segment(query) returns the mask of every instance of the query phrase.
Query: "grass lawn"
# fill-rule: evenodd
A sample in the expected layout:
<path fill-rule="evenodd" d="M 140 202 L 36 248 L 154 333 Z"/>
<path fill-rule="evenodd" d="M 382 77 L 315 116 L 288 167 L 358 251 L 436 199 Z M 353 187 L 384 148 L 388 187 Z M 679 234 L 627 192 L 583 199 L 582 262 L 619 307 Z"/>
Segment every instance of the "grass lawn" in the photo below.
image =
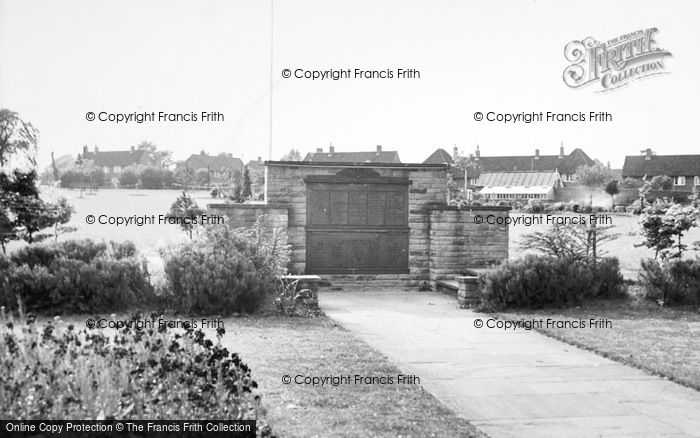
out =
<path fill-rule="evenodd" d="M 656 304 L 636 298 L 638 292 L 633 286 L 630 290 L 633 298 L 621 300 L 591 302 L 577 308 L 500 312 L 498 316 L 504 319 L 539 318 L 568 319 L 573 320 L 595 318 L 608 318 L 612 323 L 612 328 L 590 329 L 541 329 L 542 333 L 573 345 L 593 351 L 608 358 L 649 371 L 700 391 L 700 313 L 691 309 L 660 308 Z"/>
<path fill-rule="evenodd" d="M 272 430 L 281 437 L 346 437 L 369 436 L 404 437 L 420 436 L 459 437 L 483 436 L 468 422 L 456 416 L 429 393 L 417 385 L 350 385 L 314 387 L 309 385 L 282 384 L 283 375 L 325 376 L 332 375 L 395 376 L 401 372 L 382 355 L 324 316 L 312 319 L 273 317 L 230 318 L 225 320 L 226 333 L 221 341 L 229 350 L 238 352 L 252 370 L 252 376 L 258 382 Z"/>

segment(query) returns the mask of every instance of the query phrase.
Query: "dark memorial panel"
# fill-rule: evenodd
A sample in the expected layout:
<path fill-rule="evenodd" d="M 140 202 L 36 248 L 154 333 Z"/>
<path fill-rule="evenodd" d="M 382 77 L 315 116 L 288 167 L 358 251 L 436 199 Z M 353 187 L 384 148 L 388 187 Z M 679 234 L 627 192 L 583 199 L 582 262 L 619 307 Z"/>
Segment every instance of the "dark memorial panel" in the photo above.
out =
<path fill-rule="evenodd" d="M 335 225 L 343 225 L 348 224 L 348 193 L 340 191 L 330 191 L 330 224 Z"/>
<path fill-rule="evenodd" d="M 399 192 L 388 192 L 386 200 L 386 225 L 401 225 L 405 223 L 405 212 L 406 214 L 405 205 L 404 194 Z"/>
<path fill-rule="evenodd" d="M 408 181 L 390 182 L 378 181 L 376 177 L 370 182 L 348 182 L 344 181 L 336 183 L 328 179 L 321 182 L 309 181 L 307 187 L 307 221 L 306 270 L 308 274 L 323 273 L 408 273 Z"/>
<path fill-rule="evenodd" d="M 395 273 L 408 271 L 408 234 L 404 232 L 346 232 L 321 231 L 307 233 L 307 273 Z"/>
<path fill-rule="evenodd" d="M 366 225 L 368 213 L 367 196 L 368 196 L 367 192 L 359 191 L 351 191 L 349 194 L 349 225 Z"/>
<path fill-rule="evenodd" d="M 368 193 L 367 213 L 368 217 L 367 225 L 385 225 L 385 204 L 386 194 L 383 192 L 374 192 L 372 191 Z"/>
<path fill-rule="evenodd" d="M 328 225 L 330 222 L 330 213 L 329 192 L 325 191 L 310 191 L 309 193 L 308 208 L 309 206 L 308 219 L 309 225 Z"/>

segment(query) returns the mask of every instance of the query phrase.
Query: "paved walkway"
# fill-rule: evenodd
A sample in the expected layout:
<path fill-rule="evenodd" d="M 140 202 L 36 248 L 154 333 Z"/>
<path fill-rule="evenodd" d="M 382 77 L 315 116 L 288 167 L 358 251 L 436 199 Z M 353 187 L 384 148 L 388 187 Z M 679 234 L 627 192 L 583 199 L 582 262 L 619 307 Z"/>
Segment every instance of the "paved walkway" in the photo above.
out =
<path fill-rule="evenodd" d="M 522 330 L 505 332 L 497 329 L 474 328 L 475 319 L 489 317 L 458 308 L 455 298 L 431 292 L 333 292 L 321 291 L 320 305 L 328 315 L 385 355 L 405 373 L 418 375 L 423 387 L 460 415 L 493 437 L 587 437 L 610 436 L 641 437 L 700 437 L 700 393 L 536 333 Z"/>

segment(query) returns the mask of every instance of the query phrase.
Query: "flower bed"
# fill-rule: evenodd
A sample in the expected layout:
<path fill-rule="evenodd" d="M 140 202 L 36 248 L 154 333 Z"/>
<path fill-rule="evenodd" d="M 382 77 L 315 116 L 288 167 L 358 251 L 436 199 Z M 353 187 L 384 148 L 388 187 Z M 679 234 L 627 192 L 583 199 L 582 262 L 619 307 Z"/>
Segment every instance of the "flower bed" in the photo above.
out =
<path fill-rule="evenodd" d="M 166 328 L 138 330 L 126 326 L 109 337 L 96 330 L 78 330 L 72 325 L 67 325 L 58 319 L 39 326 L 30 319 L 18 323 L 7 317 L 3 308 L 0 317 L 0 377 L 0 400 L 4 418 L 41 419 L 206 419 L 257 420 L 258 436 L 270 436 L 270 430 L 261 414 L 260 396 L 253 393 L 258 384 L 251 378 L 250 370 L 237 355 L 206 338 L 202 331 L 189 328 L 177 331 Z M 132 320 L 144 319 L 142 315 L 133 315 Z M 219 338 L 225 333 L 220 329 L 216 332 Z"/>

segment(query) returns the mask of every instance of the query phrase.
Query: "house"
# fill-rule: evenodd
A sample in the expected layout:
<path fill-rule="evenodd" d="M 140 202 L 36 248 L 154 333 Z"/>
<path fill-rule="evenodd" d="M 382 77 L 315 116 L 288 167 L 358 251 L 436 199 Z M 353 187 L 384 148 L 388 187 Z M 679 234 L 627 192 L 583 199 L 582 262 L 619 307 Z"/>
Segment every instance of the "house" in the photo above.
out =
<path fill-rule="evenodd" d="M 383 151 L 381 145 L 377 145 L 376 150 L 371 152 L 336 152 L 334 146 L 330 146 L 328 152 L 324 152 L 322 148 L 317 148 L 316 152 L 307 154 L 303 161 L 334 163 L 391 163 L 396 164 L 401 162 L 397 151 Z"/>
<path fill-rule="evenodd" d="M 478 181 L 482 173 L 527 172 L 537 172 L 546 173 L 557 172 L 563 184 L 574 182 L 576 169 L 581 166 L 589 166 L 594 164 L 594 160 L 578 147 L 566 155 L 562 144 L 558 155 L 540 155 L 540 149 L 535 149 L 534 155 L 510 156 L 492 156 L 482 157 L 478 145 L 474 155 L 468 157 L 471 167 L 467 172 L 467 182 L 469 186 L 481 186 Z M 455 161 L 453 157 L 443 149 L 438 149 L 425 160 L 423 164 L 442 164 L 446 163 L 454 166 Z M 454 180 L 464 181 L 464 171 L 453 167 L 452 174 Z M 455 146 L 454 152 L 457 157 L 459 152 Z"/>
<path fill-rule="evenodd" d="M 674 190 L 691 192 L 694 187 L 700 186 L 700 155 L 656 155 L 649 147 L 646 150 L 642 151 L 642 155 L 632 156 L 626 156 L 622 171 L 622 178 L 631 178 L 640 180 L 646 176 L 649 180 L 655 176 L 660 176 L 664 175 L 673 178 Z"/>
<path fill-rule="evenodd" d="M 554 189 L 559 188 L 563 185 L 560 174 L 556 170 L 543 172 L 537 171 L 497 172 L 482 172 L 477 181 L 476 185 L 482 188 L 479 193 L 483 196 L 485 200 L 528 200 L 532 199 L 547 200 L 555 200 Z"/>
<path fill-rule="evenodd" d="M 198 154 L 194 154 L 177 165 L 179 169 L 183 168 L 195 172 L 200 169 L 207 169 L 210 183 L 224 182 L 233 179 L 242 177 L 244 166 L 242 160 L 234 157 L 229 153 L 224 153 L 217 155 L 209 155 L 202 151 Z"/>
<path fill-rule="evenodd" d="M 83 154 L 78 154 L 77 161 L 87 160 L 92 161 L 95 166 L 102 169 L 105 175 L 106 180 L 118 178 L 125 168 L 132 165 L 147 163 L 149 158 L 147 151 L 139 150 L 132 146 L 130 150 L 122 151 L 100 151 L 96 145 L 93 152 L 88 151 L 88 146 L 83 146 Z"/>
<path fill-rule="evenodd" d="M 265 179 L 265 163 L 259 155 L 256 160 L 251 160 L 245 165 L 248 169 L 251 182 L 252 186 L 254 192 L 262 191 L 264 185 Z"/>

